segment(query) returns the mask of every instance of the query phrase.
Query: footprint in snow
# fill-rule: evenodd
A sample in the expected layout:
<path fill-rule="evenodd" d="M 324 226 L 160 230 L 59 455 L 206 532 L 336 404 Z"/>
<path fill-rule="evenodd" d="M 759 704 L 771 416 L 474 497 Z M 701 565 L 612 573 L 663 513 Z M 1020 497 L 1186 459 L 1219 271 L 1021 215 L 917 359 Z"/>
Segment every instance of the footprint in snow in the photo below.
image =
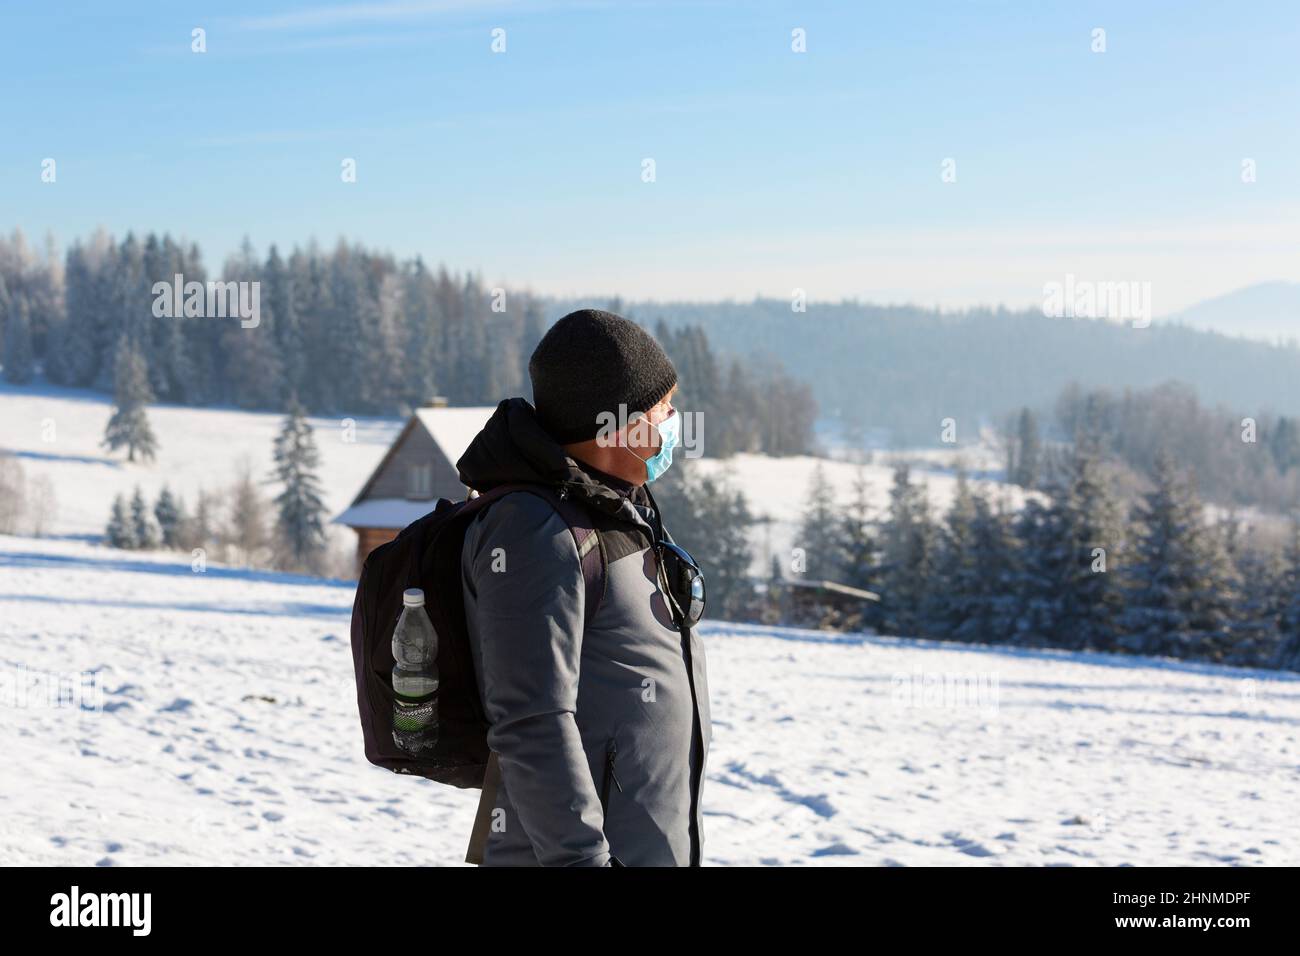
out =
<path fill-rule="evenodd" d="M 816 857 L 852 855 L 859 855 L 859 851 L 853 849 L 842 843 L 838 842 L 814 851 L 809 856 Z"/>

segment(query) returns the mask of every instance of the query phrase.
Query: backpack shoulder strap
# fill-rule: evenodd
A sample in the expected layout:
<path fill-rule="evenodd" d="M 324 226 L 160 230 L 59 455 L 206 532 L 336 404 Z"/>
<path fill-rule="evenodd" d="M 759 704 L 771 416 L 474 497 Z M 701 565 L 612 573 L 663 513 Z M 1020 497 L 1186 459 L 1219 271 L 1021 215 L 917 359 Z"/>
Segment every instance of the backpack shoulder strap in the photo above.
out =
<path fill-rule="evenodd" d="M 607 559 L 603 542 L 587 509 L 563 494 L 545 485 L 524 483 L 516 483 L 497 486 L 466 501 L 462 513 L 477 512 L 507 494 L 520 491 L 531 493 L 548 501 L 566 524 L 575 541 L 584 581 L 584 626 L 591 623 L 605 596 Z"/>

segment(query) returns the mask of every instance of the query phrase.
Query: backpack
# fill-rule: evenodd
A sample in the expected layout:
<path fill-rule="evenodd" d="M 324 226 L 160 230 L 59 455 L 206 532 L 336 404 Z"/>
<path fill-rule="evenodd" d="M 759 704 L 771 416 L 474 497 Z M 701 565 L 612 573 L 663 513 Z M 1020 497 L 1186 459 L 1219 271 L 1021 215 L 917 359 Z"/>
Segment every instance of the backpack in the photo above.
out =
<path fill-rule="evenodd" d="M 397 773 L 415 775 L 460 788 L 483 788 L 487 797 L 489 771 L 488 722 L 478 690 L 465 617 L 461 569 L 464 538 L 472 519 L 498 498 L 513 492 L 530 492 L 550 502 L 572 532 L 581 562 L 586 599 L 584 624 L 591 621 L 604 595 L 605 559 L 600 539 L 585 508 L 566 498 L 564 491 L 537 484 L 509 484 L 460 502 L 439 499 L 433 511 L 404 528 L 395 539 L 374 549 L 365 560 L 358 582 L 351 623 L 351 637 L 359 712 L 367 761 Z M 432 752 L 416 759 L 399 749 L 393 739 L 392 637 L 403 608 L 402 591 L 415 586 L 425 591 L 425 608 L 437 634 L 439 736 Z"/>

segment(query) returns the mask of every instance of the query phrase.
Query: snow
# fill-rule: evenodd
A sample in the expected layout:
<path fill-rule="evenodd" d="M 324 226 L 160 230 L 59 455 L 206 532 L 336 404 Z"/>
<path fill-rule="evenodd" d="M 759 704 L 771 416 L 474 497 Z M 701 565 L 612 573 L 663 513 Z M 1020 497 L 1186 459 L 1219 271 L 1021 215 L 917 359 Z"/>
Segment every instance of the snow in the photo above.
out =
<path fill-rule="evenodd" d="M 57 513 L 52 532 L 64 535 L 102 535 L 116 494 L 130 495 L 138 484 L 151 504 L 165 483 L 193 509 L 200 489 L 223 490 L 234 482 L 246 464 L 256 482 L 271 477 L 273 442 L 285 418 L 275 413 L 154 404 L 147 411 L 159 447 L 155 462 L 126 462 L 124 452 L 110 453 L 100 445 L 111 410 L 111 398 L 95 391 L 67 388 L 0 385 L 0 448 L 15 454 L 29 480 L 47 475 L 56 490 Z M 402 427 L 401 419 L 310 417 L 320 457 L 324 501 L 331 514 L 344 510 L 375 468 Z M 356 544 L 352 532 L 338 528 L 335 541 Z M 268 484 L 263 490 L 274 495 L 274 488 Z"/>
<path fill-rule="evenodd" d="M 429 513 L 437 503 L 429 500 L 415 500 L 392 498 L 375 498 L 353 505 L 333 519 L 333 523 L 365 528 L 389 528 L 402 529 L 412 522 Z"/>
<path fill-rule="evenodd" d="M 114 496 L 139 484 L 152 499 L 165 482 L 192 506 L 199 488 L 224 488 L 247 460 L 256 479 L 269 475 L 272 443 L 283 417 L 268 413 L 152 405 L 149 414 L 161 448 L 157 462 L 129 464 L 98 446 L 111 408 L 105 395 L 82 390 L 0 386 L 0 446 L 15 453 L 29 479 L 48 475 L 57 495 L 56 540 L 0 536 L 0 747 L 11 771 L 0 776 L 0 864 L 459 864 L 478 796 L 370 768 L 361 754 L 348 637 L 352 584 L 215 566 L 196 572 L 183 555 L 116 551 L 81 539 L 101 534 Z M 1300 677 L 1145 659 L 940 645 L 912 640 L 706 624 L 715 731 L 704 798 L 707 864 L 880 865 L 1300 863 L 1294 807 L 1300 802 Z M 820 460 L 841 504 L 848 502 L 857 466 L 837 459 L 742 457 L 691 464 L 732 473 L 759 515 L 773 516 L 772 548 L 791 542 L 812 471 Z M 336 515 L 354 498 L 405 423 L 399 418 L 314 419 L 326 504 Z M 886 507 L 894 458 L 907 456 L 938 509 L 946 507 L 955 487 L 951 453 L 890 453 L 864 465 L 873 508 Z M 429 409 L 443 447 L 462 449 L 492 409 Z M 99 691 L 80 707 L 50 707 L 38 698 L 50 678 Z M 948 679 L 950 695 L 935 697 L 927 683 Z M 999 486 L 1013 506 L 1023 498 Z"/>
<path fill-rule="evenodd" d="M 1300 676 L 1137 658 L 999 649 L 738 625 L 705 625 L 714 729 L 704 797 L 707 865 L 1094 865 L 1299 864 L 1295 807 L 1300 803 Z M 0 744 L 9 771 L 0 776 L 0 863 L 39 865 L 460 864 L 478 794 L 397 776 L 366 764 L 361 752 L 348 639 L 351 584 L 212 566 L 198 572 L 176 555 L 120 552 L 84 542 L 0 536 Z M 102 707 L 89 694 L 82 708 L 47 706 L 36 694 L 43 675 L 99 681 Z"/>
<path fill-rule="evenodd" d="M 200 489 L 219 490 L 231 485 L 246 462 L 257 481 L 271 476 L 273 441 L 284 419 L 280 414 L 231 409 L 152 405 L 148 413 L 160 447 L 155 463 L 127 463 L 122 453 L 108 453 L 100 444 L 111 409 L 110 397 L 89 390 L 0 384 L 0 448 L 15 453 L 29 480 L 46 474 L 55 488 L 58 511 L 51 530 L 55 535 L 101 536 L 117 493 L 129 496 L 138 483 L 151 503 L 165 483 L 192 508 Z M 859 467 L 867 480 L 871 507 L 880 515 L 887 507 L 895 460 L 907 460 L 913 467 L 913 480 L 926 486 L 936 512 L 947 508 L 957 487 L 953 463 L 960 453 L 976 474 L 985 474 L 993 453 L 983 445 L 948 451 L 876 452 L 868 464 L 808 456 L 774 458 L 746 453 L 726 460 L 693 459 L 687 467 L 732 476 L 744 491 L 754 516 L 771 516 L 772 526 L 756 525 L 751 532 L 755 574 L 768 575 L 771 553 L 788 553 L 796 537 L 807 490 L 816 466 L 822 465 L 839 504 L 848 504 Z M 406 423 L 403 418 L 311 417 L 321 458 L 320 474 L 335 547 L 355 547 L 355 535 L 339 522 Z M 492 406 L 421 408 L 415 411 L 454 464 L 494 410 Z M 432 504 L 392 499 L 372 506 L 384 520 L 369 526 L 382 527 L 411 515 L 399 527 L 427 513 Z M 1023 490 L 989 481 L 975 482 L 1016 507 L 1023 505 Z"/>
<path fill-rule="evenodd" d="M 420 407 L 415 412 L 420 421 L 446 455 L 453 466 L 465 452 L 474 438 L 482 429 L 495 410 L 497 406 L 475 406 L 471 407 Z"/>

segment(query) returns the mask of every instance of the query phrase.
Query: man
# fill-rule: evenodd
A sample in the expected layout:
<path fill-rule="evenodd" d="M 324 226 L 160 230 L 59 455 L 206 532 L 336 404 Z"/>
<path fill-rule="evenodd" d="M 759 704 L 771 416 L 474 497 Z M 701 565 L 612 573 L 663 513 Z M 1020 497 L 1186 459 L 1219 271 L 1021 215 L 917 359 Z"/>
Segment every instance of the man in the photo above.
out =
<path fill-rule="evenodd" d="M 528 363 L 536 408 L 521 398 L 504 402 L 457 463 L 462 482 L 479 492 L 515 481 L 548 485 L 586 510 L 605 558 L 605 591 L 594 617 L 584 626 L 584 579 L 574 535 L 547 500 L 526 492 L 508 493 L 475 518 L 466 534 L 462 564 L 466 618 L 479 689 L 491 727 L 487 739 L 500 767 L 493 826 L 483 850 L 483 865 L 638 866 L 699 866 L 702 841 L 700 794 L 711 731 L 704 649 L 690 621 L 682 617 L 690 598 L 677 595 L 664 569 L 673 566 L 674 552 L 647 485 L 669 465 L 681 418 L 671 404 L 678 380 L 671 362 L 653 338 L 633 322 L 608 312 L 582 309 L 559 320 L 543 338 Z"/>

